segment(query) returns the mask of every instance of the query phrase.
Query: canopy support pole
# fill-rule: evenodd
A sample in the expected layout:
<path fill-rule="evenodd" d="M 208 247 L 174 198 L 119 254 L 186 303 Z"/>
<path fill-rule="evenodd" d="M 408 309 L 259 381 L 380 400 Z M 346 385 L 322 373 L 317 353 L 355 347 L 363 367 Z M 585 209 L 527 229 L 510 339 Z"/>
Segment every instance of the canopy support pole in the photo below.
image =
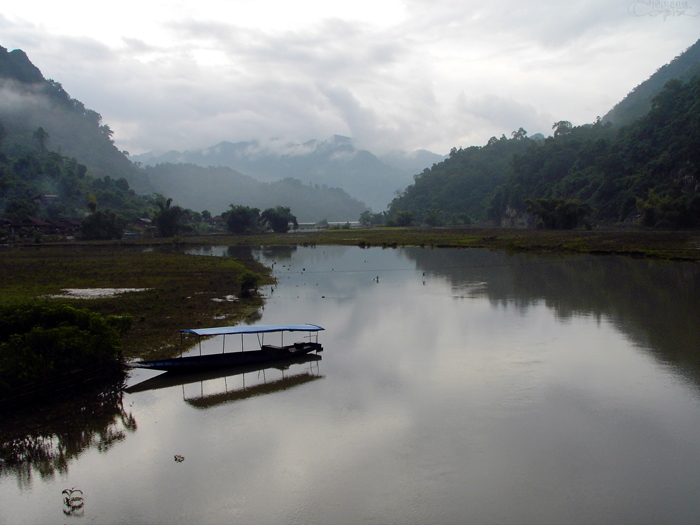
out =
<path fill-rule="evenodd" d="M 225 333 L 223 336 L 223 340 L 222 353 L 225 353 Z"/>

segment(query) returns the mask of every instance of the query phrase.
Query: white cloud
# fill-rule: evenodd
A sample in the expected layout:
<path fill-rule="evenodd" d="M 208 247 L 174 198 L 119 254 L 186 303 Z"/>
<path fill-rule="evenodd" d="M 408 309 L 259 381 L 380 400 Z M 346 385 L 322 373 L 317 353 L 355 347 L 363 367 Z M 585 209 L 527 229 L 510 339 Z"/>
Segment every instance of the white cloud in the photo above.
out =
<path fill-rule="evenodd" d="M 454 146 L 475 145 L 523 126 L 531 133 L 550 131 L 552 121 L 564 119 L 579 124 L 592 121 L 697 39 L 697 19 L 688 17 L 635 17 L 629 13 L 627 0 L 554 3 L 545 0 L 492 2 L 399 0 L 347 4 L 309 0 L 297 2 L 204 0 L 197 2 L 125 0 L 117 10 L 113 6 L 70 0 L 56 5 L 34 0 L 13 4 L 0 19 L 4 47 L 23 49 L 46 76 L 59 80 L 70 94 L 101 114 L 113 130 L 118 147 L 132 151 L 206 148 L 223 140 L 236 141 L 279 137 L 277 145 L 326 138 L 335 134 L 352 136 L 356 145 L 375 151 L 423 148 L 444 153 Z"/>

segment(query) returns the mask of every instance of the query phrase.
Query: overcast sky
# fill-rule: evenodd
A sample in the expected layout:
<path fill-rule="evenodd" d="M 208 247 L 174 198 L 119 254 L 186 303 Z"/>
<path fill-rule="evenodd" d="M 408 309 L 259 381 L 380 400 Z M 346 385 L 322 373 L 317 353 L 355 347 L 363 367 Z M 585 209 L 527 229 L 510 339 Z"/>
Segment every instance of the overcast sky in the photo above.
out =
<path fill-rule="evenodd" d="M 378 153 L 394 149 L 425 149 L 444 154 L 453 146 L 484 145 L 490 136 L 510 133 L 522 126 L 530 133 L 550 134 L 553 121 L 569 120 L 576 125 L 594 121 L 659 68 L 700 38 L 700 0 L 673 3 L 687 6 L 686 10 L 655 11 L 655 5 L 671 6 L 672 2 L 615 0 L 532 1 L 376 0 L 335 1 L 227 0 L 121 0 L 117 2 L 24 0 L 6 3 L 0 12 L 0 46 L 23 49 L 45 76 L 61 82 L 68 93 L 99 113 L 115 132 L 116 145 L 133 153 L 204 148 L 217 142 L 277 138 L 297 142 L 339 135 L 351 136 L 356 146 Z"/>

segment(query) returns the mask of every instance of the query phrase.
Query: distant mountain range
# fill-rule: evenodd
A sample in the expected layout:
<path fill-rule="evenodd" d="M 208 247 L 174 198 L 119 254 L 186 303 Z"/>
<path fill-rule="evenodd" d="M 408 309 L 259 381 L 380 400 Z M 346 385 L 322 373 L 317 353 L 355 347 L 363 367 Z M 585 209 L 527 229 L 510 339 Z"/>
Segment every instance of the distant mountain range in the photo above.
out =
<path fill-rule="evenodd" d="M 317 222 L 323 219 L 333 222 L 351 221 L 357 220 L 366 207 L 363 203 L 353 198 L 341 189 L 305 184 L 296 179 L 289 178 L 272 182 L 262 182 L 249 176 L 243 175 L 227 167 L 204 167 L 191 164 L 182 164 L 161 163 L 155 166 L 147 166 L 143 168 L 153 186 L 161 193 L 167 192 L 179 205 L 195 210 L 207 210 L 215 216 L 226 210 L 231 204 L 253 207 L 262 210 L 276 206 L 288 206 L 300 222 Z"/>
<path fill-rule="evenodd" d="M 111 128 L 103 123 L 100 115 L 69 95 L 58 82 L 45 78 L 22 50 L 9 51 L 0 45 L 0 175 L 6 169 L 12 170 L 13 183 L 9 184 L 10 175 L 4 175 L 0 185 L 0 216 L 9 209 L 33 210 L 29 199 L 43 192 L 57 195 L 64 211 L 87 207 L 88 192 L 96 196 L 99 206 L 130 216 L 142 210 L 134 208 L 131 195 L 125 197 L 117 186 L 143 194 L 157 193 L 173 198 L 174 204 L 200 211 L 206 209 L 216 215 L 226 210 L 230 204 L 240 204 L 263 209 L 277 205 L 290 207 L 299 220 L 306 222 L 356 220 L 366 208 L 365 204 L 352 197 L 342 189 L 327 187 L 336 185 L 330 180 L 317 186 L 286 178 L 282 173 L 264 183 L 225 167 L 210 169 L 190 164 L 161 163 L 156 167 L 139 168 L 113 144 Z M 62 180 L 60 164 L 71 157 L 84 166 L 81 173 L 90 184 L 81 182 L 80 194 L 68 194 L 79 186 Z M 42 165 L 47 157 L 56 158 L 56 173 L 48 172 Z M 346 155 L 362 157 L 362 152 L 356 155 L 345 148 Z M 78 167 L 67 172 L 71 178 Z M 41 140 L 36 139 L 41 128 Z M 33 169 L 24 169 L 25 163 Z"/>
<path fill-rule="evenodd" d="M 337 135 L 325 141 L 312 140 L 302 144 L 284 143 L 275 140 L 264 143 L 257 141 L 231 143 L 222 142 L 210 148 L 180 152 L 170 151 L 160 155 L 149 153 L 133 156 L 132 160 L 146 166 L 153 166 L 163 163 L 185 163 L 205 167 L 224 166 L 262 181 L 270 182 L 288 178 L 296 179 L 308 184 L 340 188 L 362 201 L 376 211 L 384 211 L 395 195 L 413 181 L 413 175 L 442 160 L 446 157 L 422 150 L 411 153 L 395 151 L 379 157 L 368 151 L 355 149 L 350 138 Z"/>

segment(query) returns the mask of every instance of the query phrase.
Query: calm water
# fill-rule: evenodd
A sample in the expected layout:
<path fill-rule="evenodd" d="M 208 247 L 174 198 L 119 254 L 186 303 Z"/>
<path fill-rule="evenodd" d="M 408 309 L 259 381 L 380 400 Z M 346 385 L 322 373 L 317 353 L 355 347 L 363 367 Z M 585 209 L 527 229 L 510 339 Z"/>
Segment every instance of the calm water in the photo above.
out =
<path fill-rule="evenodd" d="M 91 401 L 91 410 L 70 409 L 64 419 L 79 421 L 79 429 L 36 425 L 33 436 L 13 444 L 33 461 L 4 465 L 0 478 L 0 523 L 434 523 L 697 523 L 700 519 L 700 336 L 698 332 L 700 277 L 699 265 L 597 257 L 550 257 L 461 250 L 319 247 L 309 248 L 193 250 L 203 255 L 254 257 L 274 266 L 279 285 L 264 289 L 268 299 L 258 323 L 314 323 L 322 325 L 323 360 L 217 378 L 193 378 L 186 384 L 142 383 L 157 374 L 140 372 L 127 379 L 130 390 L 121 397 L 117 388 Z M 83 492 L 73 509 L 64 504 L 62 491 L 75 487 Z M 221 352 L 221 338 L 204 343 L 204 352 Z M 227 348 L 240 348 L 240 339 L 226 339 Z"/>

